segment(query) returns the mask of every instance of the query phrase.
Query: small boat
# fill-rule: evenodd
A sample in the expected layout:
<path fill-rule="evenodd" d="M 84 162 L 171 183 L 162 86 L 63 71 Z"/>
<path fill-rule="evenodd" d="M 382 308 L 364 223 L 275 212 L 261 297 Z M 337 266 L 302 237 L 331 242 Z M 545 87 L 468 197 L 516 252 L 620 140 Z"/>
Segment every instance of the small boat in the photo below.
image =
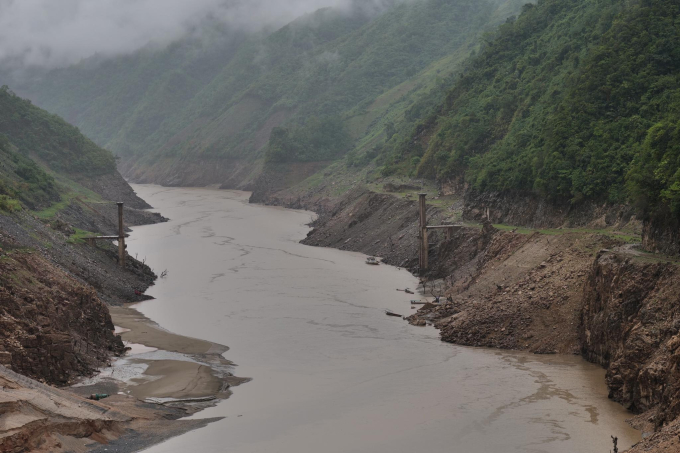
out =
<path fill-rule="evenodd" d="M 408 288 L 407 287 L 404 291 L 406 292 L 404 293 L 410 294 L 414 294 L 414 292 Z"/>
<path fill-rule="evenodd" d="M 373 265 L 378 265 L 380 264 L 378 260 L 374 257 L 368 257 L 366 260 L 366 264 Z"/>
<path fill-rule="evenodd" d="M 402 315 L 394 313 L 395 312 L 391 312 L 387 310 L 385 312 L 386 315 L 391 316 L 398 317 L 402 317 Z"/>

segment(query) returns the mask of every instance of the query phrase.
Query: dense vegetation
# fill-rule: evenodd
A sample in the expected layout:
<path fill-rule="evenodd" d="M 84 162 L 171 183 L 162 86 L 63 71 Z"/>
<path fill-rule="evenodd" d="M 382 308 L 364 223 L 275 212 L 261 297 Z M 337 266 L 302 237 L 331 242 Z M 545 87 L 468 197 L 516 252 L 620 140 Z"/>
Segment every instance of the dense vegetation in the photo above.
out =
<path fill-rule="evenodd" d="M 441 179 L 463 178 L 479 191 L 508 190 L 537 193 L 553 199 L 568 199 L 575 203 L 585 200 L 620 202 L 632 200 L 652 209 L 660 203 L 669 203 L 680 216 L 680 134 L 678 121 L 680 110 L 680 27 L 678 4 L 667 0 L 646 0 L 638 2 L 623 2 L 616 0 L 541 0 L 535 5 L 526 5 L 520 17 L 504 24 L 476 57 L 470 60 L 464 73 L 453 85 L 440 108 L 417 127 L 408 139 L 397 137 L 391 141 L 385 168 L 386 173 L 415 170 L 419 175 Z"/>
<path fill-rule="evenodd" d="M 49 175 L 33 161 L 29 158 L 17 152 L 6 136 L 0 134 L 0 211 L 10 212 L 19 210 L 22 203 L 33 209 L 47 206 L 51 203 L 60 199 L 55 182 L 53 177 Z"/>
<path fill-rule="evenodd" d="M 275 32 L 246 35 L 225 30 L 220 24 L 213 24 L 200 37 L 192 36 L 161 50 L 145 49 L 132 55 L 112 59 L 92 58 L 72 67 L 15 81 L 14 89 L 78 126 L 98 143 L 127 158 L 146 160 L 151 165 L 160 158 L 261 158 L 273 127 L 285 127 L 294 143 L 300 141 L 306 149 L 294 151 L 295 158 L 310 160 L 336 157 L 351 148 L 346 145 L 320 148 L 318 156 L 312 154 L 314 142 L 302 137 L 312 118 L 338 118 L 359 147 L 381 133 L 386 117 L 393 115 L 390 109 L 419 90 L 428 91 L 438 78 L 448 75 L 472 48 L 476 37 L 489 27 L 494 27 L 519 8 L 522 0 L 423 0 L 416 2 L 398 2 L 382 15 L 372 16 L 360 10 L 349 13 L 325 9 L 301 18 Z M 402 102 L 395 110 L 403 111 L 411 106 Z M 428 110 L 411 110 L 417 117 Z M 284 137 L 279 129 L 274 137 Z"/>
<path fill-rule="evenodd" d="M 9 90 L 6 85 L 0 88 L 0 134 L 4 135 L 18 150 L 24 156 L 35 157 L 47 164 L 51 168 L 56 171 L 75 174 L 80 173 L 93 176 L 115 172 L 115 159 L 111 153 L 99 147 L 80 133 L 77 128 L 67 123 L 59 117 L 34 106 L 31 102 L 17 96 Z"/>

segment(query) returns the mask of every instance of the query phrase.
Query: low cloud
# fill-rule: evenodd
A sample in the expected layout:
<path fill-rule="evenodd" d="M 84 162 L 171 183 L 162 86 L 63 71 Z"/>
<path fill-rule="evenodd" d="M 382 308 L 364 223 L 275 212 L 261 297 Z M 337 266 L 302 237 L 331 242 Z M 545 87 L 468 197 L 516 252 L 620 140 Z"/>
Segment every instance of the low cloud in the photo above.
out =
<path fill-rule="evenodd" d="M 207 20 L 220 20 L 235 29 L 254 31 L 263 27 L 283 25 L 301 15 L 328 6 L 350 9 L 359 5 L 363 8 L 380 8 L 393 0 L 0 0 L 0 62 L 6 64 L 52 67 L 65 66 L 96 54 L 108 56 L 130 53 L 151 43 L 163 45 L 179 38 L 190 30 L 195 29 Z"/>

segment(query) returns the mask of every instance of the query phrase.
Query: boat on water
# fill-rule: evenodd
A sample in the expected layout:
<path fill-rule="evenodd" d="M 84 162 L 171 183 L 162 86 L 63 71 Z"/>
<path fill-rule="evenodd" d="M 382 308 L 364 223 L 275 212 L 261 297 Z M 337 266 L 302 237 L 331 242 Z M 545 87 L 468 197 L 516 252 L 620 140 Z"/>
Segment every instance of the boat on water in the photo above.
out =
<path fill-rule="evenodd" d="M 378 260 L 374 257 L 371 256 L 366 259 L 366 264 L 373 265 L 378 265 L 380 264 Z"/>
<path fill-rule="evenodd" d="M 402 315 L 386 310 L 385 313 L 386 315 L 396 317 L 402 317 Z"/>

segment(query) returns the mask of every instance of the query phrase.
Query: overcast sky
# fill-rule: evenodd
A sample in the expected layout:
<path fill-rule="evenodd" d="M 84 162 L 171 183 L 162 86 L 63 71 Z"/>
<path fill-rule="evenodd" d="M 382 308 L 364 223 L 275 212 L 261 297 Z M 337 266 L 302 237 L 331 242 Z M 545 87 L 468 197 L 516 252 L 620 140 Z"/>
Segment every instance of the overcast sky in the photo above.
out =
<path fill-rule="evenodd" d="M 48 66 L 64 66 L 97 53 L 111 55 L 131 52 L 153 41 L 163 45 L 177 38 L 210 15 L 215 16 L 235 27 L 254 29 L 267 25 L 281 25 L 303 14 L 325 6 L 347 6 L 351 0 L 0 0 L 0 62 L 7 62 L 8 58 L 21 60 L 24 64 Z M 364 0 L 368 2 L 379 2 L 385 0 Z"/>

